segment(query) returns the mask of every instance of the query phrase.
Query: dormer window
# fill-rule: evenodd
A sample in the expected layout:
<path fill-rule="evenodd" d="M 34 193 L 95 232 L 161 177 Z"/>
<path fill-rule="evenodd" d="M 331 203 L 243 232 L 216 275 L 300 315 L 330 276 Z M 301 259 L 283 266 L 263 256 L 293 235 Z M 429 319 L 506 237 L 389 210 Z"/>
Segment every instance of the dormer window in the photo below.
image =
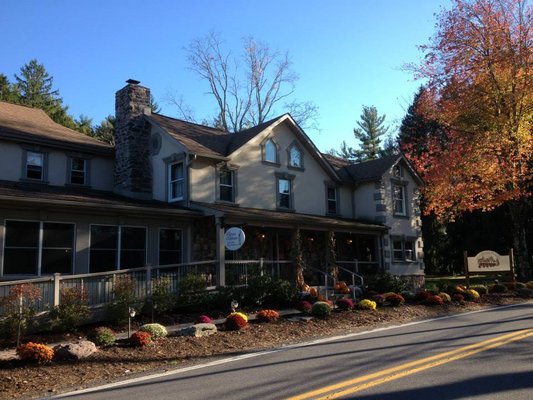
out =
<path fill-rule="evenodd" d="M 278 147 L 272 138 L 269 138 L 261 144 L 262 150 L 262 160 L 264 163 L 273 164 L 279 165 L 279 160 Z"/>
<path fill-rule="evenodd" d="M 288 167 L 303 169 L 303 152 L 295 142 L 289 147 L 288 152 Z"/>

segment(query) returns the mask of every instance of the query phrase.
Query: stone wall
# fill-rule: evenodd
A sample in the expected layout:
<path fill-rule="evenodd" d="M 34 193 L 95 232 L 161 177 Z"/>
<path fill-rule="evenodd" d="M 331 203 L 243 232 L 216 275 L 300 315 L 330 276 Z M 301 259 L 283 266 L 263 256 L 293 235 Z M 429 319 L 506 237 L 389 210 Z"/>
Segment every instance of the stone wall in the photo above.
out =
<path fill-rule="evenodd" d="M 116 93 L 115 104 L 115 114 L 116 118 L 115 129 L 115 152 L 114 191 L 125 196 L 141 199 L 152 199 L 152 173 L 150 157 L 150 124 L 142 117 L 146 113 L 150 113 L 150 89 L 140 86 L 138 81 L 128 80 L 127 85 Z"/>

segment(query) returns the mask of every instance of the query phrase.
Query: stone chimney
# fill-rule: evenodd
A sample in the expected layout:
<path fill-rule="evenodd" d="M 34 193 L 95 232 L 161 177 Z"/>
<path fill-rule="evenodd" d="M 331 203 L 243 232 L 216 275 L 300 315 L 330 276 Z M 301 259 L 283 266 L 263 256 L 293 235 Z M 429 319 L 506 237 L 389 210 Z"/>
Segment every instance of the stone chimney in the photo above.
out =
<path fill-rule="evenodd" d="M 114 191 L 119 194 L 138 199 L 152 199 L 152 170 L 150 154 L 150 138 L 151 132 L 149 122 L 142 116 L 150 113 L 150 89 L 139 85 L 139 81 L 129 79 L 125 87 L 116 92 L 115 101 L 115 150 Z"/>

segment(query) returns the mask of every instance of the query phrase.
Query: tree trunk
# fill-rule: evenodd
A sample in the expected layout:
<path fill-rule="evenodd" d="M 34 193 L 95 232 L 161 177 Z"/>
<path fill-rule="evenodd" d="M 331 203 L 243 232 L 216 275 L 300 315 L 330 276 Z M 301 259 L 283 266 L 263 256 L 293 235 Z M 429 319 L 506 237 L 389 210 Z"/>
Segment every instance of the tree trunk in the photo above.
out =
<path fill-rule="evenodd" d="M 530 219 L 529 210 L 529 203 L 528 199 L 524 199 L 508 203 L 508 207 L 511 222 L 514 252 L 515 258 L 515 269 L 519 279 L 524 279 L 533 275 L 533 269 L 531 265 L 532 261 L 529 255 L 527 240 L 527 232 L 528 220 Z"/>

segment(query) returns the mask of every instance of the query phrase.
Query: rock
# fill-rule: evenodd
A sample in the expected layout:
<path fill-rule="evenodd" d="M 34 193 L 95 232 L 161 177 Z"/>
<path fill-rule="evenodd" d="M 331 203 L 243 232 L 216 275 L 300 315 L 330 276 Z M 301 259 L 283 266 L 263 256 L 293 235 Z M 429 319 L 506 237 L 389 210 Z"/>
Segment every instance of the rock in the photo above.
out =
<path fill-rule="evenodd" d="M 209 323 L 200 323 L 179 330 L 175 333 L 180 336 L 187 336 L 202 337 L 211 335 L 217 333 L 217 328 L 215 324 Z"/>
<path fill-rule="evenodd" d="M 93 342 L 86 340 L 80 340 L 80 341 L 64 344 L 57 345 L 53 348 L 55 355 L 55 359 L 60 360 L 78 360 L 89 356 L 97 351 L 97 347 Z"/>

